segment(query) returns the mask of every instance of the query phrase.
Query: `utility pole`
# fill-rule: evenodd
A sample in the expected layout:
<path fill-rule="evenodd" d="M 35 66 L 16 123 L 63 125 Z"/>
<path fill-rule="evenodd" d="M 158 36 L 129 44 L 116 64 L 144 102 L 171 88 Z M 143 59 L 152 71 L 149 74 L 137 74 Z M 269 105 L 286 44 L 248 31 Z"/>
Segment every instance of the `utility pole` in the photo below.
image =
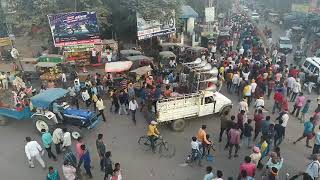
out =
<path fill-rule="evenodd" d="M 74 3 L 74 12 L 77 12 L 77 0 L 75 0 Z"/>

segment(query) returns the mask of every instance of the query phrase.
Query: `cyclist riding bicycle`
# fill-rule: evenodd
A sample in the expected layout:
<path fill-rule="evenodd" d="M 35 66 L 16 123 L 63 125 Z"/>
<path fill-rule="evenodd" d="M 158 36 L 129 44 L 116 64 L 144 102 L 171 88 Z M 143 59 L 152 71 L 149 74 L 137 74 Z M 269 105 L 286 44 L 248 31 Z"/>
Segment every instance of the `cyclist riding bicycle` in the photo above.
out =
<path fill-rule="evenodd" d="M 150 126 L 149 124 L 148 129 L 147 136 L 149 137 L 151 144 L 152 151 L 155 152 L 155 144 L 156 142 L 159 138 L 160 133 L 157 128 L 156 125 L 159 124 L 155 121 L 151 121 Z"/>

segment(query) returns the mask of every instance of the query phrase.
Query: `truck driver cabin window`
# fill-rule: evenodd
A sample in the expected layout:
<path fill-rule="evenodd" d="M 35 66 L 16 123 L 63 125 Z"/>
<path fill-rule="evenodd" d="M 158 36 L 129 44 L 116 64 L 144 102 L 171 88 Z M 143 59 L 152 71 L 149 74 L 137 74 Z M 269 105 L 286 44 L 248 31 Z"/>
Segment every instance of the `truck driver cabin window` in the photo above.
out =
<path fill-rule="evenodd" d="M 213 97 L 211 96 L 209 97 L 205 97 L 205 104 L 209 104 L 214 102 Z"/>

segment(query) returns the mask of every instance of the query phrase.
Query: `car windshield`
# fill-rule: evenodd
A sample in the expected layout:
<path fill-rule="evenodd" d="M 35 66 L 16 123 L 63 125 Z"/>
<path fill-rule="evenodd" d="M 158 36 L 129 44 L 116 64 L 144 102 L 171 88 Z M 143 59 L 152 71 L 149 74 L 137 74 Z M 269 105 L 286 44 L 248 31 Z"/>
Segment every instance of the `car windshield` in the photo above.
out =
<path fill-rule="evenodd" d="M 280 44 L 291 44 L 291 41 L 289 40 L 280 40 Z"/>

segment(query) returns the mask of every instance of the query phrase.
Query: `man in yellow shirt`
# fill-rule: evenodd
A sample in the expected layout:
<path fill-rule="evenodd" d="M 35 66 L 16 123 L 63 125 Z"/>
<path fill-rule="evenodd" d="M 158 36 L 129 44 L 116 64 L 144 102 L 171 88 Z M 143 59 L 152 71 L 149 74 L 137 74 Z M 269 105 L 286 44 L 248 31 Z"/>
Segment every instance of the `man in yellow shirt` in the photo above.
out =
<path fill-rule="evenodd" d="M 156 128 L 157 122 L 155 121 L 151 121 L 150 126 L 149 124 L 148 129 L 147 136 L 149 137 L 151 144 L 152 151 L 155 152 L 155 144 L 160 134 L 160 133 L 157 128 L 157 126 Z"/>

